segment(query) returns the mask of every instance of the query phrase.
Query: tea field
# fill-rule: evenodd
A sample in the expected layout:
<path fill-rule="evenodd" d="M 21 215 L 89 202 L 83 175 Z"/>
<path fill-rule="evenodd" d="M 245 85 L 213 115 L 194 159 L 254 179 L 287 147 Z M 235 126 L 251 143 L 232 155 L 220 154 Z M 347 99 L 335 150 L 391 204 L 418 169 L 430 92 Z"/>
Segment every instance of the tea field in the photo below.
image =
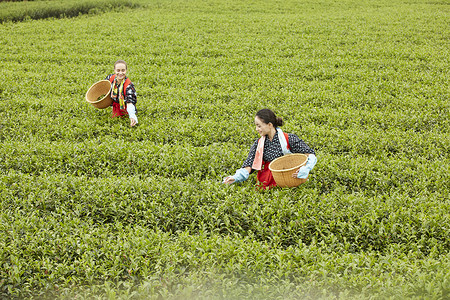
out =
<path fill-rule="evenodd" d="M 0 2 L 0 59 L 1 65 L 0 110 L 0 298 L 25 299 L 450 299 L 450 200 L 449 2 L 445 0 L 320 0 L 247 0 L 135 0 L 114 7 L 113 1 L 52 1 Z M 224 187 L 220 181 L 240 167 L 257 135 L 252 120 L 260 108 L 271 108 L 286 121 L 283 131 L 296 133 L 317 151 L 318 162 L 304 186 L 260 191 L 255 188 L 255 174 L 243 183 Z M 137 89 L 139 126 L 131 128 L 127 119 L 111 119 L 111 109 L 98 110 L 84 100 L 87 88 L 113 72 L 113 63 L 119 58 L 128 61 L 128 75 Z"/>

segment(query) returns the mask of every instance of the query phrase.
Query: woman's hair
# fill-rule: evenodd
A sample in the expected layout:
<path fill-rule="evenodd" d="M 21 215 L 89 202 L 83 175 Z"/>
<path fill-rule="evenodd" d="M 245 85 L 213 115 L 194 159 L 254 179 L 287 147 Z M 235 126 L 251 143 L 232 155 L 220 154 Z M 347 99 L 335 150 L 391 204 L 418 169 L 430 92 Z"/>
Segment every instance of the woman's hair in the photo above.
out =
<path fill-rule="evenodd" d="M 275 128 L 277 127 L 281 127 L 284 123 L 281 117 L 276 117 L 275 113 L 272 110 L 268 109 L 261 109 L 256 113 L 256 117 L 260 118 L 265 124 L 267 124 L 272 123 Z"/>
<path fill-rule="evenodd" d="M 121 63 L 125 64 L 126 70 L 127 68 L 127 63 L 123 60 L 117 60 L 114 64 L 114 70 L 116 66 L 116 65 L 120 63 Z"/>

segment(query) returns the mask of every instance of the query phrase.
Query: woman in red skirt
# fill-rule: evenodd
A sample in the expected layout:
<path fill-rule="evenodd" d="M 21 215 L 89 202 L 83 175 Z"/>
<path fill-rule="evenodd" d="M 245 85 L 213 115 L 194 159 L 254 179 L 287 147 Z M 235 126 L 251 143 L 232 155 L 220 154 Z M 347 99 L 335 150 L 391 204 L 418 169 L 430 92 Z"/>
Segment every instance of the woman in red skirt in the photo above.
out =
<path fill-rule="evenodd" d="M 138 122 L 136 114 L 136 108 L 137 96 L 135 88 L 133 84 L 127 76 L 126 78 L 127 66 L 126 62 L 122 60 L 117 60 L 114 65 L 114 74 L 110 74 L 105 78 L 111 82 L 111 97 L 113 100 L 113 104 L 112 117 L 128 115 L 130 119 L 130 126 L 135 126 Z"/>
<path fill-rule="evenodd" d="M 261 137 L 255 141 L 251 147 L 247 158 L 244 162 L 241 168 L 237 170 L 233 176 L 229 176 L 224 179 L 223 183 L 228 184 L 245 181 L 254 170 L 258 170 L 257 179 L 259 184 L 263 189 L 275 187 L 276 183 L 269 168 L 270 162 L 277 158 L 289 153 L 302 153 L 308 156 L 307 163 L 294 173 L 293 177 L 306 179 L 317 161 L 314 150 L 312 149 L 296 135 L 284 133 L 280 128 L 283 124 L 283 120 L 275 115 L 274 112 L 268 109 L 263 109 L 258 111 L 255 117 L 255 122 L 256 130 Z"/>

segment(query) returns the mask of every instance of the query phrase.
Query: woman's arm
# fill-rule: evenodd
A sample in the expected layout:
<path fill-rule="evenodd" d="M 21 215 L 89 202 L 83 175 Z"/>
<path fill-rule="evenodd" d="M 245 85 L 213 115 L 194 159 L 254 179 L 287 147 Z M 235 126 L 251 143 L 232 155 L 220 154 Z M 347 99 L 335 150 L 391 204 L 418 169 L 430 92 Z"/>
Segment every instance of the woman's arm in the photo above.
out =
<path fill-rule="evenodd" d="M 130 126 L 135 126 L 138 122 L 138 120 L 136 114 L 136 109 L 134 105 L 135 104 L 128 103 L 127 104 L 126 108 L 129 115 L 130 121 Z"/>
<path fill-rule="evenodd" d="M 124 94 L 125 98 L 125 102 L 130 103 L 131 103 L 136 106 L 137 100 L 137 94 L 134 86 L 133 83 L 131 83 L 127 86 L 126 90 Z"/>
<path fill-rule="evenodd" d="M 317 162 L 317 158 L 316 158 L 315 154 L 307 154 L 307 160 L 306 164 L 301 167 L 295 172 L 293 173 L 292 177 L 297 178 L 306 179 L 313 168 Z"/>
<path fill-rule="evenodd" d="M 127 104 L 127 111 L 129 115 L 130 121 L 130 126 L 135 126 L 138 122 L 137 115 L 136 117 L 136 112 L 137 94 L 133 84 L 131 82 L 127 87 L 125 93 L 125 99 L 124 99 Z"/>
<path fill-rule="evenodd" d="M 305 154 L 308 156 L 306 164 L 298 169 L 297 171 L 293 173 L 292 177 L 306 179 L 311 171 L 315 165 L 317 161 L 317 159 L 315 155 L 315 151 L 296 135 L 294 134 L 289 134 L 289 140 L 291 152 L 296 153 L 300 153 Z"/>
<path fill-rule="evenodd" d="M 249 151 L 249 153 L 246 159 L 243 163 L 241 167 L 242 168 L 250 167 L 250 171 L 253 164 L 253 160 L 254 162 L 257 147 L 258 143 L 258 139 L 256 139 L 252 145 Z"/>
<path fill-rule="evenodd" d="M 296 135 L 294 134 L 289 133 L 288 136 L 290 149 L 292 153 L 314 154 L 315 154 L 315 151 L 310 147 L 302 140 Z"/>
<path fill-rule="evenodd" d="M 238 169 L 235 174 L 236 175 L 226 177 L 223 181 L 224 184 L 232 184 L 236 182 L 240 182 L 245 181 L 248 177 L 252 169 L 250 168 L 252 167 L 246 167 L 244 168 Z"/>

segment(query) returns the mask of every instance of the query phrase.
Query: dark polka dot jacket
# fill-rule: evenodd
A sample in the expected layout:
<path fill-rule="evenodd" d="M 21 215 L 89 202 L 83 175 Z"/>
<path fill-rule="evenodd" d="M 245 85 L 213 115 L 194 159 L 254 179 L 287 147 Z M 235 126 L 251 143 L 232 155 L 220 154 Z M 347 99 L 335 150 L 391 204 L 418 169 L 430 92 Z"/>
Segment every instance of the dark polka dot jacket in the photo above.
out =
<path fill-rule="evenodd" d="M 270 162 L 279 157 L 283 155 L 282 148 L 278 136 L 276 132 L 271 142 L 267 136 L 266 136 L 263 153 L 263 161 Z M 302 140 L 295 134 L 289 133 L 288 136 L 289 146 L 290 146 L 289 150 L 293 153 L 315 154 L 314 150 L 311 148 Z M 258 142 L 257 138 L 251 147 L 247 159 L 243 162 L 242 168 L 248 167 L 252 166 L 254 160 Z"/>

